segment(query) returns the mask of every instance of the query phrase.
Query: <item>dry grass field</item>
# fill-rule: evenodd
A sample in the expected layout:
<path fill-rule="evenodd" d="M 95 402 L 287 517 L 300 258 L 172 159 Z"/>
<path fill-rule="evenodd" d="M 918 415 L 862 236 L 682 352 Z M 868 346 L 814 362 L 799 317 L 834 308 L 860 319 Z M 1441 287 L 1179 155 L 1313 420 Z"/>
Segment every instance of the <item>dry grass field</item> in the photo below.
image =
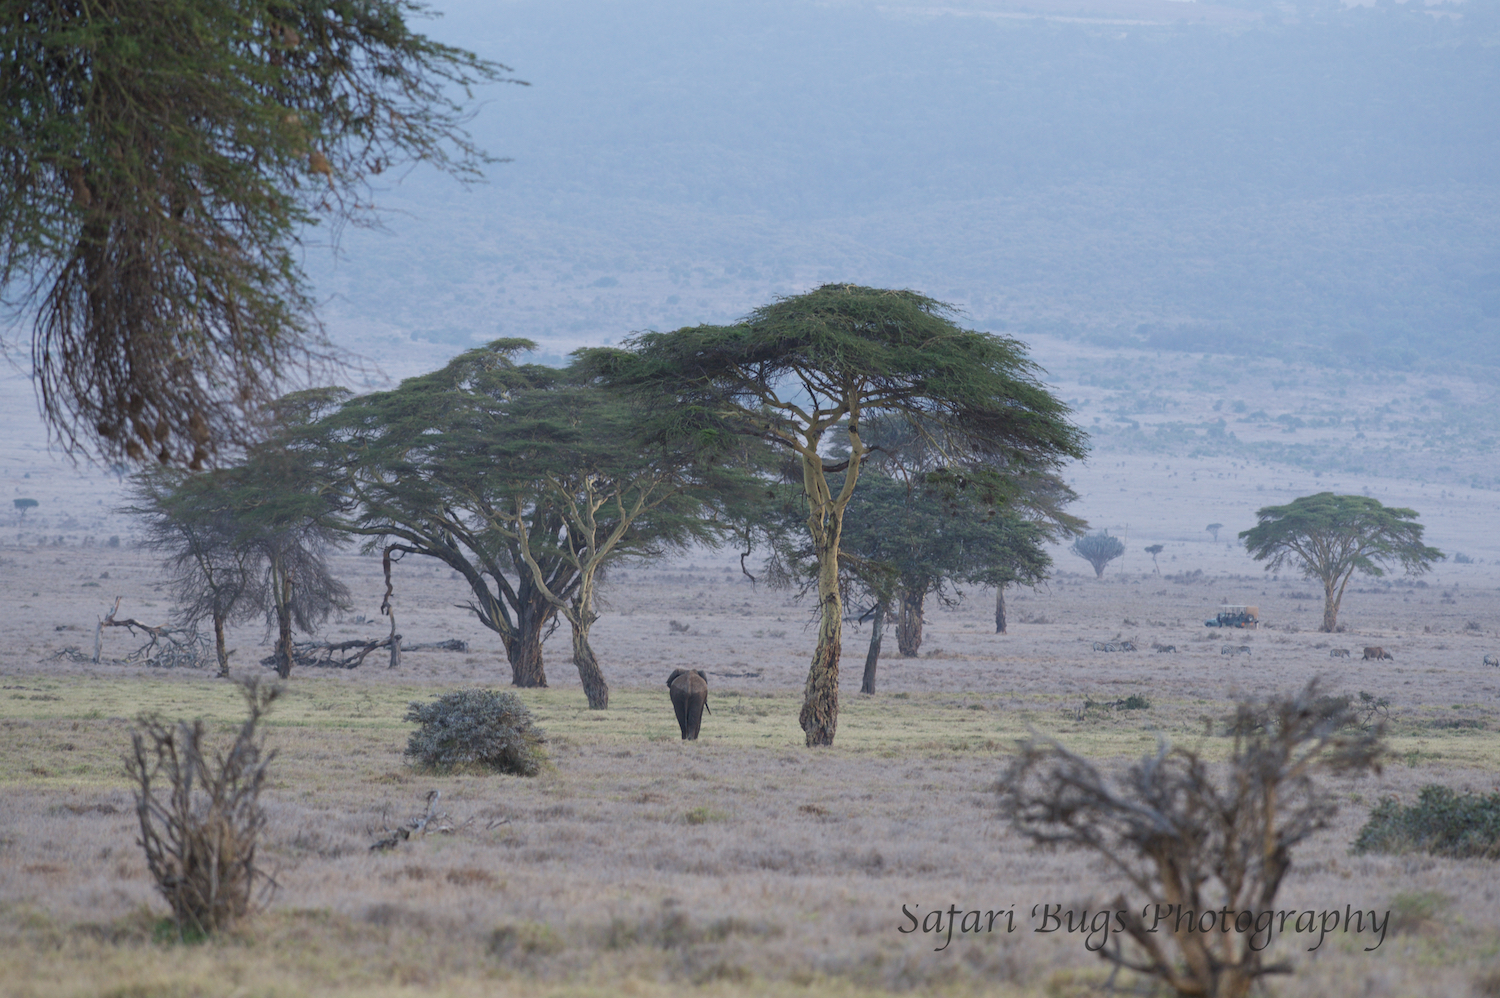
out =
<path fill-rule="evenodd" d="M 1500 994 L 1500 881 L 1493 861 L 1349 855 L 1348 847 L 1376 800 L 1433 782 L 1488 793 L 1500 783 L 1500 673 L 1480 660 L 1500 648 L 1500 596 L 1489 564 L 1445 565 L 1423 585 L 1366 585 L 1345 600 L 1350 632 L 1323 636 L 1307 582 L 1246 574 L 1204 542 L 1199 561 L 1181 553 L 1171 575 L 1109 571 L 1100 582 L 1075 558 L 1044 591 L 1012 594 L 1010 634 L 994 635 L 992 594 L 976 592 L 955 609 L 931 608 L 922 658 L 884 657 L 877 696 L 856 694 L 867 631 L 846 632 L 843 709 L 835 748 L 808 751 L 795 721 L 812 638 L 805 606 L 745 580 L 722 554 L 616 572 L 595 641 L 615 692 L 608 712 L 586 711 L 562 631 L 547 646 L 550 689 L 521 692 L 547 732 L 550 766 L 539 778 L 415 774 L 404 761 L 406 704 L 463 685 L 503 686 L 507 675 L 497 642 L 458 608 L 464 593 L 448 573 L 408 563 L 396 580 L 402 631 L 414 642 L 461 636 L 469 653 L 409 652 L 399 670 L 299 671 L 270 718 L 267 744 L 276 749 L 264 854 L 281 887 L 266 910 L 230 936 L 194 946 L 159 939 L 164 910 L 145 869 L 120 758 L 141 712 L 209 719 L 226 733 L 242 712 L 236 689 L 203 673 L 118 663 L 135 644 L 123 631 L 106 633 L 102 665 L 79 662 L 68 646 L 91 650 L 94 622 L 120 594 L 123 614 L 154 620 L 169 612 L 150 556 L 133 548 L 55 546 L 0 549 L 0 604 L 9 607 L 0 652 L 0 991 L 8 996 L 373 995 L 634 995 L 1095 994 L 1109 974 L 1076 934 L 1031 932 L 1032 904 L 1095 908 L 1120 890 L 1112 873 L 1089 855 L 1033 851 L 997 819 L 994 784 L 1016 739 L 1037 731 L 1109 765 L 1123 765 L 1166 738 L 1217 753 L 1225 740 L 1205 730 L 1235 694 L 1288 690 L 1321 672 L 1334 690 L 1389 698 L 1392 757 L 1382 776 L 1336 783 L 1343 806 L 1335 824 L 1297 852 L 1282 907 L 1392 910 L 1383 945 L 1335 934 L 1317 951 L 1286 935 L 1271 950 L 1298 968 L 1269 986 L 1277 996 Z M 1016 911 L 1018 931 L 942 939 L 900 932 L 902 906 Z M 709 671 L 711 709 L 700 742 L 680 742 L 663 681 L 680 664 Z M 329 635 L 376 633 L 377 561 L 349 554 L 339 565 L 361 602 Z M 368 848 L 382 830 L 418 814 L 434 788 L 452 827 L 376 854 Z M 1201 622 L 1222 599 L 1259 603 L 1269 626 L 1229 638 Z M 257 627 L 233 634 L 240 672 L 266 653 Z M 1096 653 L 1092 642 L 1131 637 L 1141 652 Z M 1393 661 L 1360 662 L 1364 644 L 1390 648 Z M 1151 707 L 1129 711 L 1101 706 L 1137 694 Z M 1250 656 L 1222 656 L 1224 643 L 1250 645 Z M 1330 646 L 1354 648 L 1353 660 L 1330 659 Z"/>

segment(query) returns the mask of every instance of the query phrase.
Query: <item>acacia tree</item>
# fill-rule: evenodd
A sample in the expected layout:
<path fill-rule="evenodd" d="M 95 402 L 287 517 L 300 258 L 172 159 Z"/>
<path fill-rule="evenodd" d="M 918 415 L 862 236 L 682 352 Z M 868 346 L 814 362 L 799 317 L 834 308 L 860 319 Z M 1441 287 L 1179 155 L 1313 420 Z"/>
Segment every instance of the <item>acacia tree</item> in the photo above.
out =
<path fill-rule="evenodd" d="M 905 658 L 918 655 L 922 638 L 922 617 L 927 597 L 934 597 L 945 605 L 955 605 L 962 597 L 959 585 L 1003 586 L 1011 584 L 1038 585 L 1048 574 L 1052 562 L 1042 545 L 1069 527 L 1070 516 L 1061 523 L 1030 520 L 1021 509 L 989 507 L 967 491 L 950 497 L 924 479 L 910 484 L 872 467 L 847 509 L 840 556 L 849 563 L 846 572 L 856 592 L 864 592 L 873 605 L 867 614 L 874 624 L 861 692 L 873 693 L 881 640 L 880 619 L 895 608 L 898 649 Z"/>
<path fill-rule="evenodd" d="M 1119 538 L 1111 537 L 1106 530 L 1098 534 L 1090 534 L 1076 539 L 1068 550 L 1089 562 L 1096 572 L 1096 578 L 1101 578 L 1108 563 L 1122 556 L 1125 551 L 1124 545 Z"/>
<path fill-rule="evenodd" d="M 882 413 L 911 421 L 952 466 L 976 457 L 1013 471 L 1053 468 L 1084 453 L 1083 434 L 1067 420 L 1068 409 L 1035 378 L 1039 371 L 1016 340 L 962 329 L 954 321 L 951 307 L 915 292 L 830 283 L 806 294 L 778 299 L 731 326 L 701 326 L 636 336 L 621 349 L 598 348 L 583 353 L 608 382 L 649 400 L 658 439 L 703 439 L 739 433 L 758 438 L 793 454 L 800 469 L 808 534 L 818 566 L 819 631 L 799 719 L 809 746 L 832 744 L 836 732 L 843 605 L 838 574 L 843 519 L 870 451 L 862 437 L 864 420 Z M 829 432 L 845 421 L 850 456 L 830 463 L 821 452 Z M 835 488 L 829 476 L 843 474 Z"/>
<path fill-rule="evenodd" d="M 1416 522 L 1417 512 L 1408 508 L 1388 508 L 1372 497 L 1324 493 L 1301 497 L 1284 506 L 1265 507 L 1257 511 L 1258 525 L 1237 535 L 1254 559 L 1267 561 L 1266 571 L 1276 571 L 1290 563 L 1323 584 L 1326 598 L 1322 631 L 1333 633 L 1346 586 L 1356 571 L 1378 577 L 1393 563 L 1400 564 L 1408 574 L 1421 574 L 1444 555 L 1438 549 L 1421 544 L 1424 527 Z"/>
<path fill-rule="evenodd" d="M 523 540 L 498 530 L 498 509 L 512 502 L 510 471 L 483 455 L 489 441 L 501 435 L 505 401 L 513 392 L 548 383 L 555 375 L 549 368 L 515 364 L 514 354 L 534 348 L 530 340 L 502 339 L 459 355 L 438 371 L 406 379 L 396 389 L 356 397 L 308 428 L 306 445 L 317 451 L 340 507 L 338 526 L 349 533 L 365 536 L 392 561 L 408 554 L 436 558 L 464 578 L 475 598 L 464 606 L 501 638 L 516 687 L 546 686 L 541 649 L 543 634 L 555 620 L 556 608 L 539 587 L 519 548 L 527 546 L 541 569 L 546 591 L 567 598 L 577 580 L 576 568 L 558 555 L 563 547 L 564 520 L 553 504 L 529 502 Z"/>
<path fill-rule="evenodd" d="M 198 467 L 222 447 L 258 438 L 257 414 L 292 368 L 328 357 L 299 260 L 304 230 L 319 222 L 367 224 L 375 219 L 369 179 L 405 162 L 423 161 L 468 182 L 489 159 L 466 136 L 464 102 L 474 84 L 500 80 L 507 68 L 416 34 L 406 23 L 424 9 L 412 0 L 71 0 L 11 0 L 0 9 L 0 234 L 0 288 L 15 296 L 6 303 L 32 324 L 32 363 L 41 406 L 52 431 L 70 452 L 92 452 L 107 460 L 158 461 Z"/>
<path fill-rule="evenodd" d="M 321 449 L 323 465 L 336 474 L 343 529 L 372 538 L 387 554 L 435 557 L 465 578 L 475 599 L 466 605 L 483 624 L 502 638 L 515 686 L 546 686 L 541 641 L 560 613 L 573 629 L 574 660 L 592 707 L 607 707 L 608 687 L 590 643 L 599 573 L 612 558 L 647 555 L 711 535 L 712 525 L 699 515 L 709 471 L 697 463 L 696 452 L 642 444 L 637 428 L 640 420 L 624 401 L 586 383 L 584 373 L 515 363 L 515 354 L 535 347 L 527 340 L 503 339 L 460 355 L 441 370 L 405 381 L 395 390 L 356 398 L 310 429 L 310 444 Z"/>
<path fill-rule="evenodd" d="M 573 658 L 591 709 L 607 709 L 610 691 L 589 639 L 590 628 L 599 616 L 595 606 L 600 574 L 609 561 L 622 557 L 655 557 L 669 547 L 681 549 L 693 541 L 714 543 L 721 522 L 708 519 L 709 505 L 728 488 L 729 475 L 717 474 L 709 455 L 686 447 L 669 448 L 639 440 L 639 414 L 625 400 L 594 385 L 576 369 L 560 373 L 554 381 L 511 391 L 496 409 L 496 432 L 482 439 L 477 457 L 491 462 L 498 474 L 489 481 L 505 496 L 464 493 L 468 508 L 482 510 L 495 530 L 513 544 L 536 590 L 571 625 Z M 524 543 L 538 504 L 551 508 L 564 525 L 556 545 Z M 554 591 L 555 565 L 567 567 L 566 584 Z"/>
<path fill-rule="evenodd" d="M 261 602 L 268 622 L 278 629 L 273 662 L 279 676 L 287 679 L 294 663 L 293 632 L 313 633 L 336 610 L 349 609 L 349 591 L 334 575 L 327 556 L 344 538 L 329 521 L 330 507 L 326 490 L 311 485 L 313 470 L 304 455 L 278 451 L 257 453 L 229 479 L 228 498 L 240 527 L 238 543 L 264 566 L 264 594 Z"/>
<path fill-rule="evenodd" d="M 255 616 L 259 608 L 258 592 L 261 588 L 249 547 L 238 542 L 239 529 L 229 505 L 224 499 L 224 481 L 230 473 L 221 471 L 196 475 L 163 469 L 135 476 L 130 487 L 131 504 L 122 510 L 144 520 L 145 546 L 166 555 L 169 587 L 180 623 L 189 627 L 206 618 L 211 621 L 220 676 L 229 675 L 229 660 L 225 635 L 226 624 Z"/>
<path fill-rule="evenodd" d="M 1164 545 L 1159 543 L 1145 547 L 1145 551 L 1152 556 L 1154 570 L 1159 576 L 1159 566 L 1157 562 L 1157 558 L 1164 550 Z"/>
<path fill-rule="evenodd" d="M 288 445 L 300 428 L 342 396 L 337 392 L 311 391 L 285 397 L 274 404 L 277 429 L 271 439 L 252 449 L 241 464 L 198 474 L 168 468 L 140 474 L 132 482 L 132 503 L 125 511 L 144 518 L 147 544 L 164 553 L 179 620 L 189 627 L 206 618 L 212 621 L 221 676 L 229 671 L 224 630 L 225 624 L 262 615 L 277 633 L 273 662 L 281 678 L 289 677 L 294 660 L 293 632 L 312 633 L 333 611 L 348 608 L 348 590 L 334 575 L 327 556 L 341 537 L 325 520 L 331 509 L 325 484 L 305 452 Z"/>

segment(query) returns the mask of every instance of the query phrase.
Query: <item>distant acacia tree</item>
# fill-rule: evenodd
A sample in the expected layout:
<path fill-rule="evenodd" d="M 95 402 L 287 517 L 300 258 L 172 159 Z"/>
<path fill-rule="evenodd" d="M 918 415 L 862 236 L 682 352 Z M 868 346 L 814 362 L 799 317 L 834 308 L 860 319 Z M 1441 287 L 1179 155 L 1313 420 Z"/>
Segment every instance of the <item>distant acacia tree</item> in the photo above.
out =
<path fill-rule="evenodd" d="M 1164 545 L 1158 543 L 1145 547 L 1145 551 L 1153 557 L 1153 566 L 1155 571 L 1159 576 L 1159 566 L 1157 562 L 1158 555 L 1164 551 Z"/>
<path fill-rule="evenodd" d="M 1083 536 L 1074 541 L 1069 550 L 1090 563 L 1096 572 L 1096 578 L 1101 578 L 1108 563 L 1122 556 L 1126 550 L 1120 539 L 1109 535 L 1107 530 L 1100 533 Z"/>
<path fill-rule="evenodd" d="M 375 219 L 369 179 L 405 162 L 424 161 L 467 181 L 489 160 L 461 128 L 471 85 L 501 79 L 506 68 L 414 33 L 406 23 L 424 8 L 411 0 L 88 0 L 11 0 L 0 9 L 0 271 L 0 287 L 15 294 L 15 312 L 33 322 L 32 361 L 44 416 L 67 450 L 93 451 L 104 459 L 200 466 L 222 446 L 258 438 L 257 414 L 292 367 L 327 358 L 300 263 L 303 231 L 320 220 L 364 224 Z"/>
<path fill-rule="evenodd" d="M 1407 508 L 1388 508 L 1372 497 L 1324 493 L 1301 497 L 1284 506 L 1265 507 L 1257 511 L 1258 525 L 1237 535 L 1254 559 L 1268 562 L 1266 571 L 1278 570 L 1289 563 L 1322 583 L 1326 594 L 1322 631 L 1334 632 L 1344 590 L 1355 571 L 1378 577 L 1393 563 L 1399 564 L 1410 574 L 1421 574 L 1444 555 L 1438 549 L 1421 544 L 1424 528 L 1416 522 L 1417 512 Z"/>
<path fill-rule="evenodd" d="M 33 498 L 18 498 L 13 500 L 13 506 L 17 510 L 21 520 L 24 522 L 24 517 L 28 511 L 39 506 L 39 502 Z"/>
<path fill-rule="evenodd" d="M 1214 542 L 1217 542 L 1218 533 L 1223 527 L 1223 523 L 1212 523 L 1204 527 L 1206 531 L 1211 533 Z"/>
<path fill-rule="evenodd" d="M 1067 418 L 1069 410 L 1036 379 L 1037 370 L 1018 341 L 959 328 L 950 307 L 912 291 L 829 284 L 802 295 L 778 299 L 731 326 L 701 326 L 637 336 L 620 349 L 597 348 L 583 354 L 608 383 L 634 392 L 656 414 L 655 429 L 661 439 L 708 439 L 737 433 L 759 438 L 793 455 L 800 472 L 807 531 L 818 566 L 819 630 L 799 719 L 809 746 L 832 744 L 836 730 L 843 608 L 839 567 L 844 516 L 871 450 L 863 438 L 865 420 L 884 414 L 915 425 L 952 467 L 977 458 L 1009 473 L 1051 469 L 1084 453 L 1084 435 Z M 842 422 L 851 448 L 847 460 L 828 461 L 821 450 L 827 434 Z M 1004 474 L 990 480 L 1003 486 Z"/>
<path fill-rule="evenodd" d="M 313 633 L 335 610 L 348 608 L 348 590 L 334 575 L 327 556 L 342 537 L 325 519 L 331 510 L 326 489 L 306 455 L 287 446 L 287 437 L 341 396 L 337 392 L 315 391 L 286 396 L 275 403 L 278 430 L 270 440 L 252 449 L 242 463 L 208 472 L 193 473 L 167 469 L 141 473 L 132 480 L 130 505 L 123 510 L 143 519 L 147 545 L 164 553 L 178 618 L 187 627 L 211 619 L 221 675 L 228 672 L 224 625 L 262 615 L 278 633 L 273 656 L 278 675 L 286 679 L 294 663 L 293 632 Z"/>

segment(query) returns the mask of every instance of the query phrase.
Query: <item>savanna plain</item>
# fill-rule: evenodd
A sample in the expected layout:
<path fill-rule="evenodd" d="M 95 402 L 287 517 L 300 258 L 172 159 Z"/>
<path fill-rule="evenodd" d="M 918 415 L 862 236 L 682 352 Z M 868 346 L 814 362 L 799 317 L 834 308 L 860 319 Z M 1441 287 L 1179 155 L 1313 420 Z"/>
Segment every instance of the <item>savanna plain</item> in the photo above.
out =
<path fill-rule="evenodd" d="M 1011 593 L 1009 634 L 994 634 L 992 593 L 972 591 L 955 607 L 930 606 L 921 657 L 900 659 L 888 639 L 876 696 L 857 693 L 867 629 L 847 628 L 839 737 L 833 749 L 807 750 L 796 720 L 812 635 L 806 606 L 743 577 L 733 556 L 712 552 L 615 571 L 596 636 L 614 692 L 608 711 L 588 711 L 560 638 L 547 645 L 550 689 L 519 691 L 547 732 L 550 765 L 539 777 L 419 774 L 404 761 L 406 705 L 460 686 L 503 686 L 505 663 L 462 609 L 463 587 L 446 572 L 410 566 L 396 587 L 408 639 L 470 638 L 469 652 L 410 651 L 398 669 L 298 670 L 268 720 L 267 745 L 275 750 L 262 851 L 280 887 L 264 910 L 230 935 L 192 946 L 173 941 L 145 867 L 122 760 L 135 716 L 205 717 L 226 737 L 244 713 L 239 690 L 205 671 L 149 669 L 122 661 L 140 642 L 106 630 L 100 664 L 89 662 L 95 621 L 123 593 L 122 614 L 149 619 L 168 612 L 154 557 L 138 548 L 55 545 L 6 548 L 0 597 L 9 610 L 0 660 L 0 987 L 7 995 L 596 994 L 1092 994 L 1109 976 L 1078 934 L 1032 932 L 1031 906 L 1106 907 L 1123 885 L 1089 854 L 1035 851 L 998 818 L 994 786 L 1018 737 L 1049 735 L 1108 767 L 1122 767 L 1166 739 L 1221 756 L 1226 740 L 1214 725 L 1235 695 L 1291 690 L 1322 673 L 1331 691 L 1388 698 L 1392 754 L 1381 776 L 1335 782 L 1342 805 L 1334 824 L 1298 849 L 1279 907 L 1322 910 L 1346 905 L 1392 912 L 1384 943 L 1335 932 L 1316 951 L 1289 933 L 1272 945 L 1297 971 L 1269 985 L 1275 995 L 1450 995 L 1495 993 L 1500 950 L 1500 887 L 1492 861 L 1350 854 L 1349 846 L 1377 799 L 1432 783 L 1491 793 L 1500 772 L 1500 673 L 1481 663 L 1499 645 L 1500 595 L 1488 564 L 1450 565 L 1427 579 L 1362 584 L 1346 599 L 1347 633 L 1318 634 L 1319 606 L 1304 579 L 1194 570 L 1192 545 L 1182 545 L 1173 571 L 1107 571 L 1102 580 L 1075 558 L 1044 589 Z M 699 742 L 680 741 L 663 680 L 683 664 L 708 670 L 711 711 Z M 1015 933 L 901 933 L 909 909 L 1015 910 Z M 383 832 L 423 812 L 434 789 L 442 827 L 381 853 L 369 847 Z M 1202 625 L 1221 600 L 1259 603 L 1266 627 L 1226 634 Z M 339 555 L 341 575 L 369 603 L 382 591 L 377 558 Z M 237 672 L 255 672 L 264 634 L 252 627 L 233 634 Z M 328 629 L 332 638 L 378 633 L 386 625 L 352 612 Z M 1095 652 L 1093 642 L 1132 638 L 1140 652 Z M 1359 661 L 1364 644 L 1389 648 L 1392 661 Z M 1197 549 L 1207 565 L 1225 547 L 1205 537 Z M 1123 975 L 1113 985 L 1150 993 Z"/>

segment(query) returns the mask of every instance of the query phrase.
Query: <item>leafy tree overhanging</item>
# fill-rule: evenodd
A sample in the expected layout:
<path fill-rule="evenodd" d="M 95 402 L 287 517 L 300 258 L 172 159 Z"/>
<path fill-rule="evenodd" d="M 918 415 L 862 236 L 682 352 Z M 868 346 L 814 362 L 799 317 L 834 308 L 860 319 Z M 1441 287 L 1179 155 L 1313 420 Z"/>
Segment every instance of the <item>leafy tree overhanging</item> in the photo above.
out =
<path fill-rule="evenodd" d="M 501 80 L 507 68 L 416 34 L 406 23 L 424 10 L 412 0 L 15 0 L 0 11 L 0 283 L 16 316 L 33 322 L 32 361 L 44 416 L 65 448 L 114 460 L 200 466 L 223 447 L 257 439 L 256 413 L 294 368 L 328 358 L 298 257 L 304 230 L 319 221 L 364 224 L 374 221 L 370 179 L 404 163 L 424 161 L 464 180 L 476 179 L 488 157 L 468 140 L 463 102 L 475 84 Z"/>

